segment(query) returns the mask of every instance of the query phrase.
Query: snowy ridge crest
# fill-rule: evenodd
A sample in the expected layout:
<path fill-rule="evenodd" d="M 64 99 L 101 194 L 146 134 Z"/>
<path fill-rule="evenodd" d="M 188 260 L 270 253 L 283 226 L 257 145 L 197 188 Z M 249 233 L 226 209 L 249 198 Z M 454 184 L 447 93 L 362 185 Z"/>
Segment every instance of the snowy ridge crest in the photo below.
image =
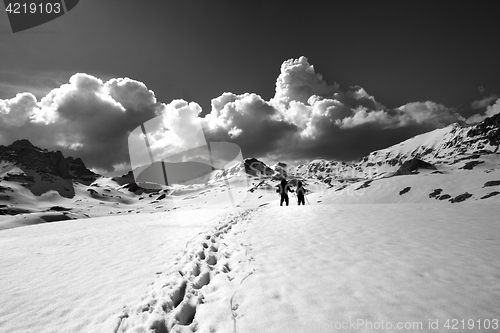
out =
<path fill-rule="evenodd" d="M 417 158 L 432 164 L 453 163 L 456 157 L 462 155 L 485 155 L 497 153 L 500 142 L 500 128 L 499 130 L 500 118 L 498 114 L 476 125 L 470 126 L 458 123 L 454 123 L 444 128 L 436 130 L 416 136 L 400 143 L 387 148 L 375 151 L 362 158 L 358 165 L 363 168 L 388 166 L 394 168 L 400 166 L 406 161 L 410 159 Z"/>

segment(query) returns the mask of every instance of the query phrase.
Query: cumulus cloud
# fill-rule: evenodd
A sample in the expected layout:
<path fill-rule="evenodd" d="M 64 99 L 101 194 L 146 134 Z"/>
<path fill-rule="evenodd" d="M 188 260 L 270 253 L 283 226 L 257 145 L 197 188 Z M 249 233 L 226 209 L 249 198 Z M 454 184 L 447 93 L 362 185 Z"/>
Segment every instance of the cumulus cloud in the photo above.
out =
<path fill-rule="evenodd" d="M 491 103 L 492 102 L 498 99 L 498 95 L 494 94 L 490 94 L 492 95 L 483 98 L 477 101 L 475 101 L 471 103 L 471 107 L 474 109 L 480 109 L 488 107 Z"/>
<path fill-rule="evenodd" d="M 38 109 L 36 97 L 30 93 L 18 93 L 14 98 L 7 100 L 0 100 L 0 128 L 11 127 L 17 128 L 28 122 L 30 118 L 35 112 Z"/>
<path fill-rule="evenodd" d="M 298 59 L 291 59 L 284 62 L 281 67 L 281 72 L 276 83 L 276 90 L 274 100 L 280 102 L 287 104 L 291 101 L 297 101 L 305 103 L 312 95 L 325 96 L 330 96 L 339 91 L 338 84 L 328 85 L 323 79 L 322 75 L 318 73 L 315 73 L 314 67 L 308 63 L 308 59 L 302 56 Z"/>
<path fill-rule="evenodd" d="M 81 157 L 89 166 L 110 171 L 117 165 L 122 166 L 129 162 L 128 143 L 129 134 L 141 136 L 143 131 L 132 131 L 144 123 L 147 130 L 153 155 L 162 158 L 209 142 L 228 141 L 239 145 L 245 157 L 271 158 L 291 161 L 318 158 L 354 160 L 375 149 L 383 148 L 415 135 L 464 119 L 453 110 L 431 101 L 409 103 L 394 109 L 387 108 L 361 87 L 355 86 L 343 92 L 337 84 L 329 85 L 305 57 L 285 61 L 277 78 L 275 96 L 268 101 L 253 93 L 240 94 L 226 93 L 212 100 L 210 113 L 201 118 L 201 107 L 196 103 L 177 99 L 167 104 L 157 101 L 153 92 L 143 83 L 127 78 L 116 78 L 105 82 L 91 75 L 78 73 L 71 77 L 68 83 L 54 89 L 39 101 L 30 93 L 20 94 L 9 100 L 0 100 L 0 129 L 2 144 L 8 144 L 17 139 L 26 138 L 47 149 L 58 149 L 70 156 Z M 498 112 L 498 103 L 488 108 L 487 113 Z"/>
<path fill-rule="evenodd" d="M 492 105 L 488 105 L 484 114 L 476 114 L 468 118 L 466 122 L 470 124 L 473 124 L 478 123 L 489 117 L 491 117 L 499 113 L 500 113 L 500 98 L 496 100 L 496 102 Z"/>
<path fill-rule="evenodd" d="M 409 103 L 395 109 L 388 109 L 361 87 L 356 86 L 344 91 L 340 90 L 338 84 L 330 85 L 317 73 L 305 57 L 285 61 L 281 67 L 281 72 L 277 80 L 275 96 L 269 101 L 265 101 L 259 96 L 252 94 L 237 95 L 226 93 L 212 101 L 212 112 L 204 118 L 209 129 L 208 137 L 230 140 L 239 144 L 248 156 L 258 156 L 292 160 L 324 157 L 322 158 L 356 159 L 374 149 L 382 148 L 421 133 L 445 126 L 455 121 L 464 120 L 457 112 L 442 105 L 430 101 Z"/>
<path fill-rule="evenodd" d="M 101 80 L 90 75 L 79 73 L 72 76 L 68 83 L 52 90 L 38 102 L 32 94 L 18 94 L 14 99 L 0 101 L 1 119 L 0 127 L 3 144 L 8 144 L 18 139 L 29 139 L 35 144 L 51 150 L 61 150 L 67 156 L 77 156 L 82 158 L 89 166 L 109 171 L 113 170 L 113 165 L 125 162 L 128 157 L 126 144 L 128 133 L 139 124 L 159 114 L 162 107 L 156 100 L 152 91 L 148 90 L 144 84 L 130 79 L 114 79 L 105 83 Z"/>
<path fill-rule="evenodd" d="M 352 128 L 366 124 L 370 124 L 382 130 L 392 130 L 400 128 L 407 128 L 411 127 L 416 128 L 420 127 L 420 133 L 443 127 L 457 121 L 464 121 L 464 118 L 454 111 L 442 105 L 429 101 L 424 102 L 417 102 L 409 103 L 396 109 L 371 110 L 365 107 L 359 107 L 353 110 L 353 115 L 345 118 L 336 120 L 336 124 L 345 129 Z"/>
<path fill-rule="evenodd" d="M 145 129 L 148 135 L 153 155 L 159 160 L 182 152 L 182 151 L 205 145 L 206 141 L 201 126 L 201 119 L 199 115 L 201 112 L 201 107 L 196 103 L 189 103 L 183 100 L 174 100 L 168 105 L 162 104 L 161 115 L 145 124 Z"/>
<path fill-rule="evenodd" d="M 203 120 L 203 124 L 206 129 L 206 136 L 209 141 L 231 141 L 239 145 L 246 156 L 254 156 L 261 155 L 267 151 L 273 151 L 281 148 L 290 136 L 297 132 L 298 128 L 295 124 L 285 120 L 284 115 L 271 104 L 265 101 L 259 96 L 255 94 L 246 94 L 238 95 L 226 93 L 212 101 L 212 110 L 210 114 L 207 114 Z"/>

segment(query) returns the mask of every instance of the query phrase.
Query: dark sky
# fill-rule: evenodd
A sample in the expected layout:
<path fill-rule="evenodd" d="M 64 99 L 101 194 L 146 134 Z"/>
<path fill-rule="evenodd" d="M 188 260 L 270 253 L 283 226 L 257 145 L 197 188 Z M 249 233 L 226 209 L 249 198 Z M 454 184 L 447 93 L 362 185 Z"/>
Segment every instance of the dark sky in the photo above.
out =
<path fill-rule="evenodd" d="M 31 92 L 39 100 L 51 90 L 66 82 L 77 72 L 89 74 L 103 80 L 128 77 L 141 82 L 154 92 L 158 101 L 167 104 L 179 98 L 198 103 L 203 109 L 202 116 L 210 111 L 210 101 L 226 92 L 237 94 L 256 93 L 266 101 L 273 97 L 281 64 L 288 59 L 304 56 L 329 85 L 337 82 L 343 92 L 355 85 L 359 86 L 388 108 L 395 108 L 411 102 L 431 101 L 452 108 L 466 118 L 483 110 L 471 109 L 471 103 L 500 93 L 499 28 L 495 1 L 366 1 L 214 0 L 82 0 L 71 12 L 42 26 L 14 34 L 10 31 L 6 13 L 0 13 L 0 99 L 9 100 L 21 92 Z"/>

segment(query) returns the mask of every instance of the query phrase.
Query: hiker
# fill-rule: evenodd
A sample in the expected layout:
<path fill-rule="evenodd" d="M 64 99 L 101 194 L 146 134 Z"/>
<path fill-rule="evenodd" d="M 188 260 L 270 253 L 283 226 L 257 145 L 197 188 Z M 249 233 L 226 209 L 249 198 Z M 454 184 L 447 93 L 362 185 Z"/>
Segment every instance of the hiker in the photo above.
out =
<path fill-rule="evenodd" d="M 305 205 L 305 193 L 309 191 L 308 190 L 304 188 L 302 182 L 300 181 L 298 181 L 296 190 L 298 202 L 298 205 L 302 204 Z"/>
<path fill-rule="evenodd" d="M 281 183 L 278 186 L 277 184 L 278 189 L 275 191 L 280 194 L 281 199 L 280 200 L 280 206 L 284 205 L 283 204 L 283 201 L 285 201 L 287 206 L 289 205 L 289 199 L 287 191 L 288 192 L 295 192 L 289 187 L 291 186 L 287 183 L 286 179 L 282 179 Z"/>

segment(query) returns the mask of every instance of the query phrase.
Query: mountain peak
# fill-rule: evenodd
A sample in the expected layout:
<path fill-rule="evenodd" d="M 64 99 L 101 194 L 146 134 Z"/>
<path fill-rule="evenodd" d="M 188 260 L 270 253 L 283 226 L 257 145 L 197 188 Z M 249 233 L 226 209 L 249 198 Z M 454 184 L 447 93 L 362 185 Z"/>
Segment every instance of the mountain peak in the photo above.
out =
<path fill-rule="evenodd" d="M 41 150 L 40 148 L 33 145 L 29 140 L 25 139 L 20 139 L 22 140 L 16 140 L 9 146 L 13 148 L 24 149 L 28 148 L 31 149 Z"/>
<path fill-rule="evenodd" d="M 275 172 L 272 169 L 263 162 L 255 158 L 245 158 L 243 163 L 245 170 L 246 173 L 250 175 L 256 175 L 260 174 L 265 175 L 271 175 Z"/>
<path fill-rule="evenodd" d="M 58 176 L 63 179 L 74 180 L 84 184 L 91 183 L 99 176 L 88 169 L 80 158 L 75 159 L 71 157 L 65 158 L 61 151 L 49 151 L 35 146 L 27 139 L 15 140 L 10 146 L 0 146 L 0 158 L 13 163 L 17 166 L 24 170 L 32 170 L 48 180 L 51 176 L 57 177 Z"/>
<path fill-rule="evenodd" d="M 468 124 L 464 121 L 458 120 L 449 125 L 450 126 L 454 127 L 457 128 L 455 127 L 463 128 L 471 126 L 471 125 Z"/>

